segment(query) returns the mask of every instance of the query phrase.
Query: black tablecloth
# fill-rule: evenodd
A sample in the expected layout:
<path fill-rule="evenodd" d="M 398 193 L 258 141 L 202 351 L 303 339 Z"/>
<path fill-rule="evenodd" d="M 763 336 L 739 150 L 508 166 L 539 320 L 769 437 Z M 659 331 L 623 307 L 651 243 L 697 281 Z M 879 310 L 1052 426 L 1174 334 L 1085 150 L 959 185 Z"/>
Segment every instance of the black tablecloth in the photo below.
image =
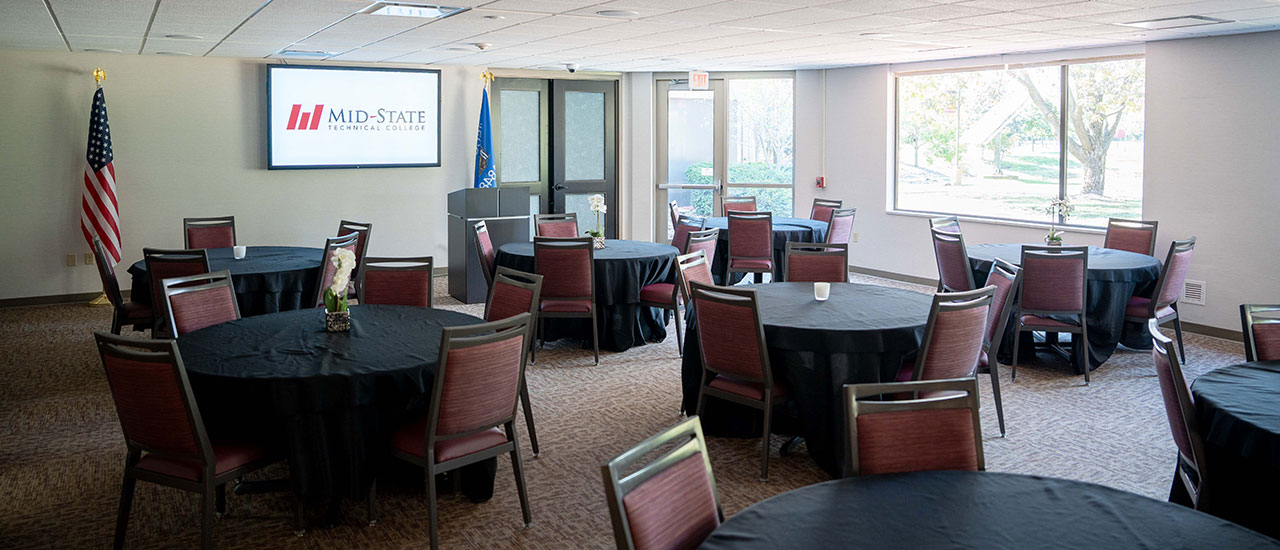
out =
<path fill-rule="evenodd" d="M 778 283 L 742 286 L 756 290 L 775 380 L 787 385 L 792 406 L 774 424 L 775 431 L 805 436 L 810 457 L 834 477 L 841 475 L 847 461 L 843 442 L 844 424 L 841 392 L 843 384 L 893 381 L 904 358 L 917 352 L 933 298 L 929 295 L 881 286 L 846 283 L 833 284 L 827 302 L 817 302 L 813 295 L 813 283 Z M 763 416 L 757 411 L 718 399 L 709 399 L 704 407 L 703 426 L 708 434 L 759 438 Z M 691 319 L 682 366 L 683 409 L 692 415 L 696 409 L 702 366 L 696 321 Z"/>
<path fill-rule="evenodd" d="M 620 352 L 651 341 L 662 341 L 666 336 L 666 320 L 664 311 L 640 305 L 640 290 L 651 283 L 676 283 L 675 258 L 677 250 L 670 245 L 639 241 L 621 240 L 607 240 L 605 249 L 594 250 L 595 287 L 600 348 Z M 590 347 L 591 331 L 589 320 L 583 319 L 548 318 L 543 321 L 545 338 L 550 341 L 562 338 L 579 338 Z M 500 247 L 496 259 L 497 265 L 532 273 L 536 270 L 532 242 L 506 244 Z"/>
<path fill-rule="evenodd" d="M 324 330 L 324 310 L 313 308 L 247 318 L 216 325 L 184 335 L 177 340 L 205 423 L 214 439 L 221 434 L 266 436 L 284 447 L 295 491 L 308 497 L 333 495 L 363 498 L 377 469 L 388 455 L 391 432 L 410 419 L 426 414 L 437 363 L 442 327 L 481 323 L 481 319 L 461 313 L 416 307 L 363 305 L 351 307 L 351 332 L 329 333 Z"/>
<path fill-rule="evenodd" d="M 801 218 L 790 218 L 774 217 L 772 221 L 773 239 L 773 257 L 776 274 L 780 277 L 785 273 L 785 248 L 787 242 L 822 242 L 826 240 L 827 222 Z M 720 230 L 713 266 L 713 273 L 717 284 L 725 284 L 728 266 L 728 217 L 723 217 L 706 218 L 706 229 L 716 228 Z M 746 274 L 736 273 L 728 284 L 735 284 L 744 278 Z"/>
<path fill-rule="evenodd" d="M 235 260 L 231 248 L 207 249 L 211 271 L 230 270 L 242 317 L 299 309 L 313 306 L 309 302 L 313 297 L 319 276 L 319 268 L 324 249 L 316 248 L 271 246 L 248 246 L 245 259 Z M 132 300 L 146 304 L 151 302 L 150 278 L 144 261 L 140 260 L 127 269 L 132 278 Z"/>
<path fill-rule="evenodd" d="M 1125 312 L 1129 299 L 1134 296 L 1151 296 L 1161 270 L 1161 262 L 1152 256 L 1118 250 L 1089 246 L 1086 311 L 1091 365 L 1095 369 L 1108 359 L 1121 342 L 1134 349 L 1150 349 L 1151 341 L 1144 324 L 1124 322 Z M 966 246 L 976 285 L 981 286 L 987 278 L 995 257 L 1019 266 L 1021 258 L 1021 244 L 979 244 Z M 1012 358 L 1014 324 L 1009 322 L 997 357 L 1007 364 Z M 1034 352 L 1024 339 L 1022 356 L 1027 357 Z M 1023 338 L 1031 338 L 1028 332 Z"/>
<path fill-rule="evenodd" d="M 1206 453 L 1205 474 L 1209 512 L 1280 539 L 1280 523 L 1276 516 L 1280 491 L 1280 361 L 1259 361 L 1216 369 L 1197 378 L 1191 387 Z M 1189 505 L 1190 501 L 1179 480 L 1175 478 L 1171 500 Z"/>
<path fill-rule="evenodd" d="M 1111 488 L 1068 480 L 987 472 L 946 471 L 872 476 L 837 480 L 804 487 L 758 503 L 728 519 L 700 547 L 706 550 L 749 549 L 867 548 L 1098 549 L 1145 548 L 1278 548 L 1279 542 L 1239 526 L 1202 513 Z"/>

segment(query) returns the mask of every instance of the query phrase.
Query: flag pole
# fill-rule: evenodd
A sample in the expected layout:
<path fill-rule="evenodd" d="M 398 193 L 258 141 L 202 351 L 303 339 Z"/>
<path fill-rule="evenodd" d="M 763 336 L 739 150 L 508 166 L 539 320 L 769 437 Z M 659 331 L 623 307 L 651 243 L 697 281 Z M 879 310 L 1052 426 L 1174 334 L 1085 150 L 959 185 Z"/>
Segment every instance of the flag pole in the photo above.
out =
<path fill-rule="evenodd" d="M 89 302 L 88 305 L 97 307 L 106 306 L 112 306 L 104 291 Z M 92 75 L 98 88 L 102 88 L 102 83 L 106 77 L 105 72 L 101 67 L 97 67 L 92 71 Z M 95 257 L 95 263 L 97 260 Z"/>

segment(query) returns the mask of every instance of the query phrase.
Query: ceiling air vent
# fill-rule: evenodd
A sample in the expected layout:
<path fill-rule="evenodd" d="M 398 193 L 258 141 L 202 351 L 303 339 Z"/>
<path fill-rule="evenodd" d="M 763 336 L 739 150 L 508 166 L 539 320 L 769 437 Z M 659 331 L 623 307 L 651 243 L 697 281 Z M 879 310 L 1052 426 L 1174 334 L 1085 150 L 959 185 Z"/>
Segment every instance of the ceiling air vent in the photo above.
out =
<path fill-rule="evenodd" d="M 1188 279 L 1185 282 L 1183 295 L 1179 303 L 1191 304 L 1205 306 L 1205 289 L 1206 285 L 1205 281 L 1192 280 Z"/>
<path fill-rule="evenodd" d="M 1189 27 L 1208 25 L 1231 22 L 1233 21 L 1205 16 L 1194 15 L 1192 16 L 1184 16 L 1155 19 L 1121 23 L 1119 25 L 1149 30 L 1160 30 Z"/>

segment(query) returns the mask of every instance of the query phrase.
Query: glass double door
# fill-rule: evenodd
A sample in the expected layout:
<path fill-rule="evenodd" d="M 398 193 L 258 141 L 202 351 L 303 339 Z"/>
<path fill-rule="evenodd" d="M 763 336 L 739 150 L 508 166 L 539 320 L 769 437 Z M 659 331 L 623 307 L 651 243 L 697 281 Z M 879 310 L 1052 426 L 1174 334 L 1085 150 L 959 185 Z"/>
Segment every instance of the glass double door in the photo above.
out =
<path fill-rule="evenodd" d="M 607 213 L 599 217 L 599 226 L 609 238 L 616 238 L 617 190 L 616 165 L 616 81 L 604 81 L 498 78 L 492 83 L 491 94 L 496 172 L 500 187 L 521 186 L 529 187 L 532 213 L 577 213 L 580 232 L 597 228 L 597 215 L 590 210 L 589 198 L 597 194 L 604 195 Z"/>

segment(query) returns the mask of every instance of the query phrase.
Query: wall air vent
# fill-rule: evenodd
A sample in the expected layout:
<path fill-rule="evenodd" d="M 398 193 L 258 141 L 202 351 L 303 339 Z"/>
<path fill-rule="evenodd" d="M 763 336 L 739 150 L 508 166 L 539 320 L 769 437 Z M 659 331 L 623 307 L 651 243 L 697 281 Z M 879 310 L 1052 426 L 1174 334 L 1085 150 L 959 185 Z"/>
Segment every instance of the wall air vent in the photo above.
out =
<path fill-rule="evenodd" d="M 1185 282 L 1183 295 L 1179 302 L 1181 303 L 1205 306 L 1205 289 L 1206 285 L 1205 281 L 1192 280 L 1188 279 Z"/>

